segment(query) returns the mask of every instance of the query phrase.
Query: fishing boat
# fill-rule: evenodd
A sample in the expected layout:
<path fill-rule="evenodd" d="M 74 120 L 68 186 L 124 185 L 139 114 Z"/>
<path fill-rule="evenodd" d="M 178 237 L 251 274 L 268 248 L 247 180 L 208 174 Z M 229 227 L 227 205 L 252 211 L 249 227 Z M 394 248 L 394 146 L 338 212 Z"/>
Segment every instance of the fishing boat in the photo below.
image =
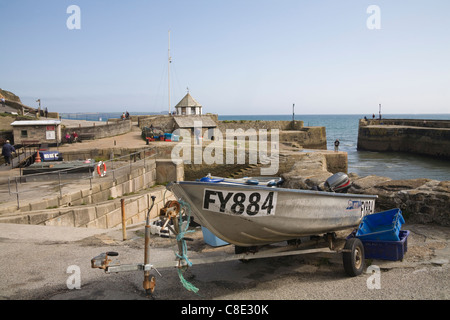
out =
<path fill-rule="evenodd" d="M 24 175 L 38 174 L 40 173 L 42 174 L 59 172 L 65 175 L 71 174 L 75 174 L 86 173 L 91 174 L 95 172 L 95 168 L 97 164 L 94 160 L 88 159 L 90 160 L 59 161 L 49 161 L 49 160 L 36 163 L 36 162 L 22 169 Z"/>
<path fill-rule="evenodd" d="M 376 195 L 366 195 L 281 188 L 276 185 L 252 184 L 245 183 L 250 179 L 221 179 L 216 176 L 209 179 L 196 181 L 182 181 L 169 183 L 167 188 L 174 193 L 176 197 L 187 204 L 195 221 L 202 225 L 220 239 L 238 246 L 245 247 L 269 244 L 314 235 L 319 235 L 357 227 L 364 216 L 374 213 Z"/>

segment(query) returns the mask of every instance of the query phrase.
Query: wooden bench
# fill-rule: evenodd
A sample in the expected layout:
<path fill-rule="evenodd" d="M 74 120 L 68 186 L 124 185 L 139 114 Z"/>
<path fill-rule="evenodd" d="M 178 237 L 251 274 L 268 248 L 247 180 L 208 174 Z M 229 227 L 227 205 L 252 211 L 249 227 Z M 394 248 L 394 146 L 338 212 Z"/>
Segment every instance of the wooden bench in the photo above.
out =
<path fill-rule="evenodd" d="M 78 137 L 78 141 L 80 141 L 80 142 L 84 140 L 91 140 L 95 139 L 95 135 L 94 134 L 82 133 L 84 134 L 79 134 Z"/>

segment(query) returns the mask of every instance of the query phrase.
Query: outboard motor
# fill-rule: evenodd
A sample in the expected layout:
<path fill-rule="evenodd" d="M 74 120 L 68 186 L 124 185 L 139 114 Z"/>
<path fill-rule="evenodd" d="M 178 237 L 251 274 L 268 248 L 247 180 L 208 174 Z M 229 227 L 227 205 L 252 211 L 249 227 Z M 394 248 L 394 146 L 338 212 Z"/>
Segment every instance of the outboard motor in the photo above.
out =
<path fill-rule="evenodd" d="M 342 172 L 338 172 L 327 179 L 324 186 L 332 192 L 343 193 L 347 192 L 348 188 L 352 185 L 348 177 L 348 175 Z"/>

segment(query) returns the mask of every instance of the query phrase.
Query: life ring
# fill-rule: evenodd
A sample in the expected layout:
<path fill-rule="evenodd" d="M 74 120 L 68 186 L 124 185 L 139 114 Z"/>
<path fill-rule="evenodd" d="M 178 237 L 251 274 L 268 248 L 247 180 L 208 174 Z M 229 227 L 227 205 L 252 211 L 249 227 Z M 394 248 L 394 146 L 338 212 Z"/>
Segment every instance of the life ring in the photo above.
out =
<path fill-rule="evenodd" d="M 106 164 L 104 162 L 100 161 L 99 162 L 97 166 L 97 172 L 100 177 L 104 177 L 105 176 L 107 171 L 106 168 Z M 103 172 L 102 170 L 103 167 Z"/>

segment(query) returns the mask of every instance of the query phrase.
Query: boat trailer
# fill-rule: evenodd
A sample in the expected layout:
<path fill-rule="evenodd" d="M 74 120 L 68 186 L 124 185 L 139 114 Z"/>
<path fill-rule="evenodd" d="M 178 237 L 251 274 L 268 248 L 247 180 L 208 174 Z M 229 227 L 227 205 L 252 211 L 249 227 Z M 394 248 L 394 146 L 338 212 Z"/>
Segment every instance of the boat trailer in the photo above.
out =
<path fill-rule="evenodd" d="M 188 230 L 189 224 L 183 223 L 183 216 L 189 222 L 190 215 L 186 210 L 185 204 L 181 201 L 167 201 L 164 207 L 160 211 L 160 217 L 166 219 L 163 227 L 167 227 L 175 236 L 178 247 L 178 251 L 173 260 L 151 263 L 150 258 L 150 213 L 154 205 L 155 197 L 152 195 L 152 204 L 147 213 L 145 228 L 144 263 L 126 264 L 122 265 L 114 259 L 119 253 L 111 251 L 103 253 L 91 259 L 91 267 L 105 270 L 107 274 L 114 273 L 136 271 L 144 271 L 143 288 L 147 294 L 151 294 L 155 291 L 156 282 L 155 277 L 150 275 L 153 270 L 161 276 L 158 269 L 174 267 L 178 269 L 180 279 L 186 289 L 195 292 L 199 290 L 183 278 L 182 271 L 195 264 L 205 264 L 237 260 L 246 261 L 254 259 L 316 253 L 342 253 L 344 269 L 347 275 L 352 277 L 360 275 L 364 268 L 364 248 L 362 243 L 358 238 L 352 237 L 345 239 L 338 239 L 335 233 L 328 233 L 323 236 L 310 237 L 309 241 L 301 241 L 296 240 L 288 241 L 286 245 L 278 246 L 246 247 L 235 247 L 235 254 L 229 254 L 225 256 L 216 256 L 188 259 L 186 241 L 193 240 L 184 236 L 189 232 L 194 232 Z M 172 227 L 168 224 L 172 220 Z"/>

